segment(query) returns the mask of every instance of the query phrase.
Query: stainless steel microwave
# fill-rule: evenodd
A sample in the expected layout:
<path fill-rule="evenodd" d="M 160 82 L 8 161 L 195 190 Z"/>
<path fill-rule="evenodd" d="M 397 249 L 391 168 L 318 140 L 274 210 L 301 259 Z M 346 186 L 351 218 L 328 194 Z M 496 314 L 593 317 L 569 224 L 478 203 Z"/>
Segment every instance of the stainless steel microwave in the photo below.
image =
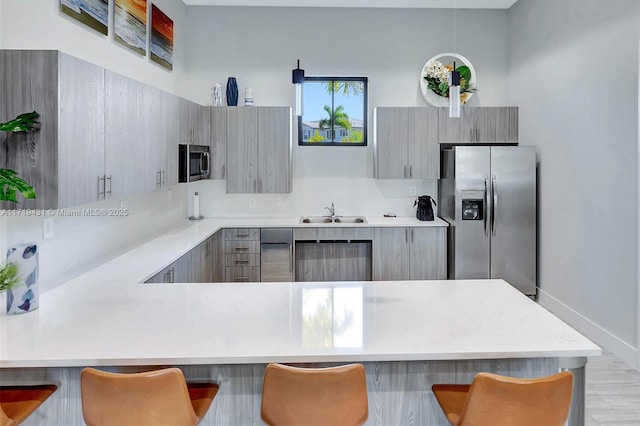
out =
<path fill-rule="evenodd" d="M 210 147 L 205 145 L 178 144 L 178 182 L 190 182 L 210 178 Z"/>

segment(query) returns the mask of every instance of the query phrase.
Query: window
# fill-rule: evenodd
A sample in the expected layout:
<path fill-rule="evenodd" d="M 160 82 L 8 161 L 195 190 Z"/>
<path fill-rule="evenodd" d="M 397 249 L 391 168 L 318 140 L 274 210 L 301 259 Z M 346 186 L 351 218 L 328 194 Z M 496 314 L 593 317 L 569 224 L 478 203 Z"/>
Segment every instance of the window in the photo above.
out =
<path fill-rule="evenodd" d="M 367 77 L 305 77 L 303 88 L 303 115 L 298 118 L 298 144 L 312 146 L 367 146 Z"/>

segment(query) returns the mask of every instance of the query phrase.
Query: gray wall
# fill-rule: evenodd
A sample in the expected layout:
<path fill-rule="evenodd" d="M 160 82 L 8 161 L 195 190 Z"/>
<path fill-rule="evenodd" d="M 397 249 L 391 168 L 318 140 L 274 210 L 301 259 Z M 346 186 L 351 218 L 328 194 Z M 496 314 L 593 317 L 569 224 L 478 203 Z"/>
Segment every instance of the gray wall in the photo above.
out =
<path fill-rule="evenodd" d="M 508 11 L 509 101 L 520 107 L 520 140 L 523 145 L 537 145 L 540 162 L 539 275 L 541 303 L 572 324 L 638 366 L 638 287 L 637 283 L 638 169 L 638 42 L 640 38 L 640 2 L 633 0 L 604 1 L 600 0 L 520 0 Z"/>

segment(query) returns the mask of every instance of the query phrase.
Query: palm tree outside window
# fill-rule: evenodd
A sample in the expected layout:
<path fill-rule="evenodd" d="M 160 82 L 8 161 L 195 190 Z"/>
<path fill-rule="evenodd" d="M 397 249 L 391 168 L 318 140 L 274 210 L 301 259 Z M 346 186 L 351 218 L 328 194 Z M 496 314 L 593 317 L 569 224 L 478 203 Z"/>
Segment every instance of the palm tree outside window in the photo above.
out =
<path fill-rule="evenodd" d="M 298 144 L 312 146 L 367 146 L 367 77 L 305 77 L 303 88 L 303 115 L 298 118 Z"/>

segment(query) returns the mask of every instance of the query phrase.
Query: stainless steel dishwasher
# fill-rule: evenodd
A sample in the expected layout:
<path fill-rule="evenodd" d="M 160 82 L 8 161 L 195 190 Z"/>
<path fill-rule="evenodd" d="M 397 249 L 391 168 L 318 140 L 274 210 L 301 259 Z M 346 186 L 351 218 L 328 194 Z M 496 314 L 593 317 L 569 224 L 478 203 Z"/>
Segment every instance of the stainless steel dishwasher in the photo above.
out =
<path fill-rule="evenodd" d="M 291 228 L 262 228 L 261 233 L 261 282 L 289 282 L 293 281 L 293 233 Z"/>

